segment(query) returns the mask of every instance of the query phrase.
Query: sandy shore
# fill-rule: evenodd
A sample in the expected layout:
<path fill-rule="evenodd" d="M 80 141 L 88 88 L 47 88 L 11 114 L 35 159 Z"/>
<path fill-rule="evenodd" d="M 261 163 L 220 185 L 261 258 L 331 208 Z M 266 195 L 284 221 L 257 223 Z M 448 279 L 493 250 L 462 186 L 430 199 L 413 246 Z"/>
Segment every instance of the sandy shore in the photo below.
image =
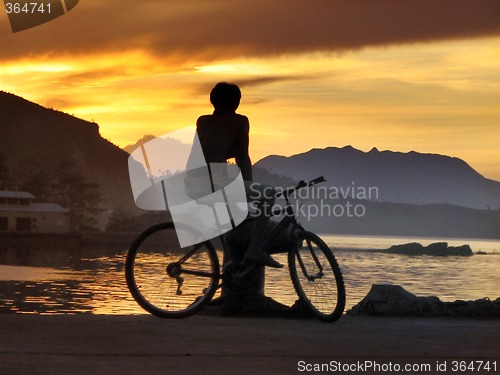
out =
<path fill-rule="evenodd" d="M 311 373 L 305 370 L 316 364 L 331 364 L 339 369 L 365 362 L 380 366 L 430 364 L 433 373 L 456 373 L 450 370 L 454 360 L 481 360 L 498 358 L 500 354 L 500 321 L 398 318 L 353 317 L 345 316 L 335 324 L 326 324 L 313 320 L 230 318 L 198 316 L 182 320 L 163 320 L 148 315 L 130 316 L 68 315 L 54 316 L 6 315 L 0 318 L 0 374 L 254 374 L 288 374 Z M 352 373 L 376 373 L 373 369 L 357 367 Z M 436 365 L 446 363 L 448 372 L 437 372 Z"/>

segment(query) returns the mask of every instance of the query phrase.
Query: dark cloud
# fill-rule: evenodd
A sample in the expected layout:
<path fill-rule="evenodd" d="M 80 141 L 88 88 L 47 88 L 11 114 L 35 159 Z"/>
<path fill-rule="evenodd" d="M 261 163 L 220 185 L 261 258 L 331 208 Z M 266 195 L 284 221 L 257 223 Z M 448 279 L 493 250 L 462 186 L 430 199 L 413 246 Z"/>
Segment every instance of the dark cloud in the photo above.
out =
<path fill-rule="evenodd" d="M 319 75 L 302 75 L 278 76 L 273 75 L 269 76 L 259 76 L 250 78 L 240 79 L 235 81 L 240 87 L 244 87 L 257 86 L 279 82 L 290 81 L 301 81 L 305 80 L 309 81 L 312 79 L 319 78 Z"/>
<path fill-rule="evenodd" d="M 42 26 L 15 34 L 10 33 L 8 25 L 2 25 L 0 32 L 1 43 L 0 58 L 7 59 L 44 54 L 82 54 L 121 51 L 128 49 L 144 49 L 159 57 L 180 62 L 193 61 L 205 61 L 238 56 L 263 56 L 315 51 L 341 51 L 373 46 L 500 35 L 500 0 L 407 0 L 403 1 L 387 0 L 217 0 L 210 1 L 202 0 L 142 0 L 126 2 L 119 0 L 86 0 L 68 14 Z"/>
<path fill-rule="evenodd" d="M 240 88 L 244 88 L 254 86 L 258 86 L 280 82 L 293 81 L 309 81 L 316 79 L 321 79 L 321 75 L 316 74 L 304 75 L 299 74 L 295 75 L 285 75 L 281 76 L 275 75 L 258 76 L 246 78 L 238 78 L 233 80 L 229 83 L 236 83 Z M 192 86 L 193 88 L 193 93 L 199 95 L 203 95 L 209 93 L 214 86 L 214 82 L 212 80 L 208 82 L 201 82 Z"/>

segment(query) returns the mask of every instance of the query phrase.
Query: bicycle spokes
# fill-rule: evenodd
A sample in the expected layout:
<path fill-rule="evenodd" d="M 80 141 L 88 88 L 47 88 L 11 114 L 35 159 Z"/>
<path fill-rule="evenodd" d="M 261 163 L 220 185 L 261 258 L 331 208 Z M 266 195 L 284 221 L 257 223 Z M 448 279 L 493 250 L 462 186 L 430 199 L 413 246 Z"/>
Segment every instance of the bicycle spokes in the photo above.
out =
<path fill-rule="evenodd" d="M 298 238 L 303 240 L 304 245 L 300 248 L 295 248 L 289 255 L 289 264 L 290 274 L 296 290 L 301 300 L 310 312 L 320 320 L 331 322 L 339 318 L 342 314 L 345 304 L 345 290 L 341 273 L 337 263 L 331 251 L 325 243 L 316 235 L 310 232 L 304 231 L 298 234 Z"/>
<path fill-rule="evenodd" d="M 318 270 L 314 275 L 310 275 L 305 265 L 303 260 L 303 256 L 301 255 L 301 251 L 297 250 L 297 257 L 300 268 L 303 274 L 309 281 L 313 281 L 317 279 L 322 278 L 324 275 L 323 271 L 323 267 L 315 252 L 313 245 L 310 239 L 306 239 L 307 247 L 305 251 L 303 246 L 301 250 L 308 255 L 306 255 L 307 258 L 310 255 L 314 262 L 315 266 L 309 269 Z"/>
<path fill-rule="evenodd" d="M 214 248 L 208 243 L 203 243 L 189 248 L 181 248 L 175 238 L 174 226 L 168 222 L 150 228 L 141 234 L 133 244 L 127 256 L 126 269 L 127 284 L 134 298 L 144 309 L 160 317 L 184 317 L 192 314 L 202 307 L 205 302 L 210 300 L 214 294 L 220 278 L 218 259 Z"/>
<path fill-rule="evenodd" d="M 183 264 L 187 263 L 189 267 L 190 258 L 194 256 L 201 248 L 201 246 L 197 245 L 190 251 L 179 260 L 171 263 L 166 267 L 166 271 L 168 276 L 173 279 L 177 282 L 177 286 L 176 295 L 182 295 L 182 287 L 186 278 L 181 276 L 182 274 L 187 275 L 204 278 L 208 278 L 209 279 L 217 276 L 212 272 L 208 272 L 201 270 L 185 268 Z"/>

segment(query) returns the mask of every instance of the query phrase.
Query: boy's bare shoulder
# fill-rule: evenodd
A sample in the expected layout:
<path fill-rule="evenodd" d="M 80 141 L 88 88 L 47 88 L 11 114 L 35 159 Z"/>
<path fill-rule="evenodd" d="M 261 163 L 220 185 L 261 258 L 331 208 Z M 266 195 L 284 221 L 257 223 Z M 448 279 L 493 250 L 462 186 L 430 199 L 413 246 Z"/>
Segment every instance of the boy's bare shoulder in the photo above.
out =
<path fill-rule="evenodd" d="M 202 125 L 211 123 L 215 120 L 220 121 L 223 123 L 247 124 L 248 124 L 249 120 L 247 116 L 235 113 L 233 113 L 222 117 L 215 117 L 212 114 L 202 115 L 198 118 L 197 123 L 198 125 Z"/>
<path fill-rule="evenodd" d="M 248 117 L 244 115 L 238 114 L 235 115 L 238 116 L 241 120 L 245 122 L 249 122 Z"/>
<path fill-rule="evenodd" d="M 202 115 L 198 118 L 197 122 L 199 123 L 200 122 L 206 122 L 210 120 L 213 116 L 214 115 L 208 114 L 206 115 Z"/>
<path fill-rule="evenodd" d="M 231 121 L 237 124 L 244 125 L 249 123 L 248 117 L 247 116 L 235 113 L 232 115 L 232 119 Z"/>

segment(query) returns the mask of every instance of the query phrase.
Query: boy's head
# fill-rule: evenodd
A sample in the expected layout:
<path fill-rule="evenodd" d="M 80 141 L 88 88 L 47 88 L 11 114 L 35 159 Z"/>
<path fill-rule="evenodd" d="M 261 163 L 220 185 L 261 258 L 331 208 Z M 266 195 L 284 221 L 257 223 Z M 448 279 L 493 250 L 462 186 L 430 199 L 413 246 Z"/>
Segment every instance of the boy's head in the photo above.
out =
<path fill-rule="evenodd" d="M 241 97 L 241 92 L 238 86 L 234 84 L 223 82 L 218 82 L 212 90 L 210 94 L 210 100 L 212 104 L 216 110 L 227 110 L 236 111 L 239 105 Z"/>

